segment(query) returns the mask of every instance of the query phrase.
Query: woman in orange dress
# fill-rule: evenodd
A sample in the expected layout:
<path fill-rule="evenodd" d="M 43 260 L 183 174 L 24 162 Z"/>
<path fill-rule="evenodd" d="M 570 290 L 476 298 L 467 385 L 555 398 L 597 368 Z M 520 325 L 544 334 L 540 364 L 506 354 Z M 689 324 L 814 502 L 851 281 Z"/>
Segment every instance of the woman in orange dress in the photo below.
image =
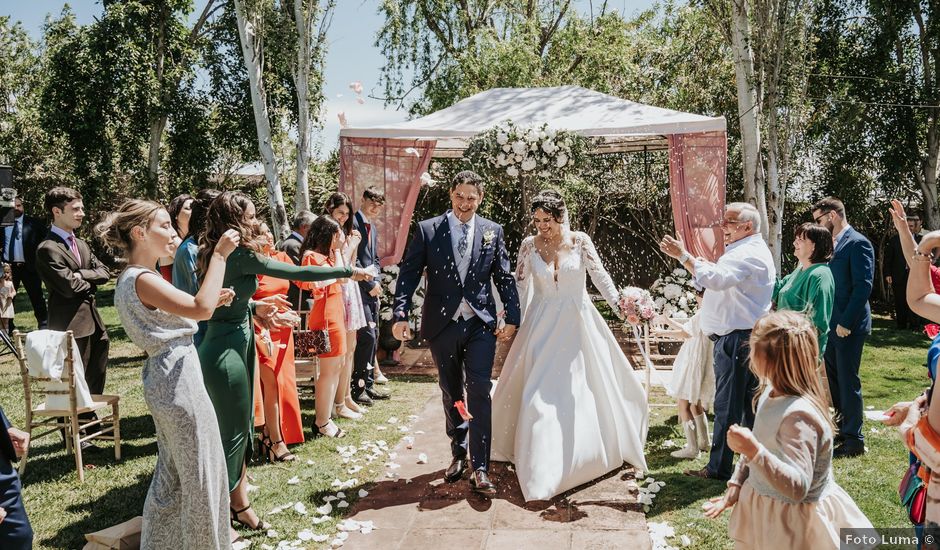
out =
<path fill-rule="evenodd" d="M 297 460 L 289 451 L 286 445 L 304 442 L 301 412 L 296 384 L 292 325 L 276 327 L 266 331 L 255 322 L 254 329 L 259 368 L 255 371 L 260 375 L 260 391 L 256 392 L 256 419 L 262 418 L 263 426 L 260 449 L 266 459 L 279 462 Z M 291 281 L 259 275 L 257 290 L 252 298 L 256 300 L 279 294 L 286 295 Z M 266 224 L 261 224 L 260 231 L 264 241 L 263 252 L 278 261 L 292 263 L 286 253 L 275 250 L 273 236 Z M 259 394 L 261 402 L 260 412 L 258 400 Z"/>
<path fill-rule="evenodd" d="M 346 279 L 338 280 L 334 279 L 312 283 L 298 283 L 302 289 L 312 291 L 314 304 L 307 321 L 309 330 L 328 330 L 331 348 L 329 353 L 319 355 L 319 372 L 315 387 L 315 401 L 316 417 L 313 429 L 314 436 L 341 437 L 346 433 L 331 421 L 334 400 L 347 349 L 346 343 L 345 310 L 342 287 Z M 301 247 L 302 257 L 301 265 L 334 266 L 341 246 L 340 225 L 331 216 L 320 216 L 313 222 Z"/>

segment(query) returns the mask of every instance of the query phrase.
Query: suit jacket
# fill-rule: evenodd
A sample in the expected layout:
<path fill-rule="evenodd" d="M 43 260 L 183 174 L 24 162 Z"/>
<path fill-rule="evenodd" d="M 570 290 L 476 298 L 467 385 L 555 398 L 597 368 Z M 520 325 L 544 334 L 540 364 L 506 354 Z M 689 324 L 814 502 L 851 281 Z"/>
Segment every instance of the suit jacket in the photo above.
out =
<path fill-rule="evenodd" d="M 425 269 L 427 273 L 427 288 L 423 306 L 421 330 L 423 338 L 431 339 L 442 331 L 455 315 L 464 298 L 478 317 L 492 330 L 496 330 L 496 305 L 492 293 L 492 281 L 495 285 L 504 305 L 507 324 L 518 325 L 520 321 L 520 302 L 504 242 L 502 226 L 477 215 L 470 265 L 465 280 L 461 282 L 454 254 L 449 223 L 446 214 L 419 223 L 412 240 L 400 265 L 394 301 L 394 321 L 406 321 L 413 294 Z"/>
<path fill-rule="evenodd" d="M 46 236 L 47 230 L 45 224 L 39 219 L 29 216 L 24 215 L 23 218 L 21 240 L 22 238 L 25 267 L 30 270 L 36 272 L 36 267 L 35 262 L 37 250 L 41 242 Z M 0 228 L 0 258 L 3 258 L 7 247 L 6 234 L 6 228 Z"/>
<path fill-rule="evenodd" d="M 835 293 L 832 316 L 830 322 L 830 329 L 834 330 L 838 324 L 852 331 L 864 330 L 867 334 L 871 332 L 871 316 L 869 300 L 872 289 L 874 274 L 874 250 L 869 240 L 853 228 L 849 227 L 839 242 L 829 263 L 835 286 Z"/>
<path fill-rule="evenodd" d="M 276 248 L 281 251 L 285 252 L 290 258 L 295 265 L 300 265 L 301 261 L 301 250 L 302 240 L 297 238 L 297 236 L 292 232 L 288 237 L 280 242 Z"/>
<path fill-rule="evenodd" d="M 96 308 L 95 301 L 95 293 L 98 285 L 106 283 L 110 278 L 110 272 L 94 255 L 83 239 L 76 239 L 81 259 L 80 265 L 71 252 L 67 243 L 51 230 L 46 239 L 41 242 L 36 254 L 38 271 L 49 292 L 48 305 L 49 314 L 48 329 L 61 331 L 72 330 L 76 339 L 92 335 L 98 330 L 105 331 L 106 328 Z"/>
<path fill-rule="evenodd" d="M 285 252 L 295 265 L 300 265 L 301 261 L 301 249 L 302 241 L 292 232 L 288 237 L 280 242 L 276 248 L 281 251 Z M 308 293 L 303 291 L 292 282 L 288 291 L 288 299 L 291 303 L 294 309 L 299 309 L 301 299 L 301 295 L 308 296 Z"/>
<path fill-rule="evenodd" d="M 381 283 L 381 277 L 377 245 L 376 227 L 373 225 L 370 231 L 366 229 L 365 221 L 361 213 L 357 211 L 354 217 L 353 225 L 355 230 L 359 231 L 363 237 L 360 242 L 357 252 L 356 267 L 367 268 L 374 265 L 376 272 L 376 277 L 372 280 L 360 281 L 359 283 L 362 296 L 364 300 L 375 300 L 368 295 L 371 290 Z"/>
<path fill-rule="evenodd" d="M 899 235 L 895 234 L 888 241 L 885 247 L 882 270 L 884 278 L 890 276 L 894 279 L 893 284 L 903 283 L 907 278 L 909 271 L 907 261 L 904 257 Z M 919 243 L 923 236 L 922 234 L 914 234 L 915 242 Z"/>
<path fill-rule="evenodd" d="M 5 415 L 2 406 L 0 406 L 0 456 L 1 456 L 11 462 L 15 461 L 17 459 L 14 447 L 7 430 L 13 426 Z"/>

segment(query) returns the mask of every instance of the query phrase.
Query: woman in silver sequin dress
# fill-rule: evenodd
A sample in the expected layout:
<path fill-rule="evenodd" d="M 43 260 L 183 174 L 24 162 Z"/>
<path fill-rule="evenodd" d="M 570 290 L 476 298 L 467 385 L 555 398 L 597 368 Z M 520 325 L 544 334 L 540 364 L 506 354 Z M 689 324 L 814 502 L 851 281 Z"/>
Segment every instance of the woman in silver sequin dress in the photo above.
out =
<path fill-rule="evenodd" d="M 99 234 L 112 249 L 126 258 L 128 265 L 117 281 L 115 302 L 122 324 L 132 341 L 147 353 L 143 374 L 143 393 L 156 427 L 158 455 L 154 476 L 144 504 L 141 549 L 228 549 L 239 539 L 228 523 L 229 494 L 225 460 L 215 412 L 205 388 L 193 337 L 197 329 L 195 320 L 208 319 L 216 307 L 231 302 L 231 291 L 221 289 L 226 257 L 238 244 L 238 234 L 231 230 L 217 245 L 199 292 L 193 297 L 175 288 L 152 269 L 159 257 L 168 255 L 174 233 L 168 213 L 161 205 L 150 201 L 129 200 L 97 227 Z"/>

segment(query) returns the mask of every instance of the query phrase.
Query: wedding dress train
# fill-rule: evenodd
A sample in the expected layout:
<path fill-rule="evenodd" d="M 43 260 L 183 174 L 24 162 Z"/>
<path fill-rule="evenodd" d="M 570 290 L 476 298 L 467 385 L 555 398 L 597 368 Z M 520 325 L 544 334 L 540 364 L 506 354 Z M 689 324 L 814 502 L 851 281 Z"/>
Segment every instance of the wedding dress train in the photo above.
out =
<path fill-rule="evenodd" d="M 634 371 L 604 320 L 591 302 L 585 286 L 587 272 L 610 305 L 616 309 L 618 291 L 603 267 L 589 236 L 576 231 L 573 235 L 573 248 L 556 263 L 547 264 L 535 249 L 532 236 L 526 239 L 520 249 L 516 273 L 523 305 L 523 320 L 506 360 L 493 397 L 493 460 L 513 462 L 526 501 L 544 500 L 599 477 L 628 463 L 644 473 L 647 469 L 644 448 L 648 425 L 647 397 Z"/>

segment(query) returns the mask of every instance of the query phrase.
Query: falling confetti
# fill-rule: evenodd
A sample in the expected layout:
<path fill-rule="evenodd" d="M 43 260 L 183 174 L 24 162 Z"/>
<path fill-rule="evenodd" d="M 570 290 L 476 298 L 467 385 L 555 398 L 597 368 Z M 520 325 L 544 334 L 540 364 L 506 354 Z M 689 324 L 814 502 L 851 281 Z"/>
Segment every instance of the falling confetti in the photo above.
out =
<path fill-rule="evenodd" d="M 337 114 L 341 128 L 345 128 L 349 125 L 348 124 L 346 117 L 345 112 L 340 112 Z"/>
<path fill-rule="evenodd" d="M 361 81 L 354 81 L 349 84 L 349 88 L 355 93 L 357 94 L 361 94 L 363 89 L 363 87 Z"/>
<path fill-rule="evenodd" d="M 458 411 L 461 417 L 465 421 L 469 421 L 473 419 L 472 415 L 468 411 L 466 406 L 463 400 L 459 400 L 454 403 L 454 406 Z"/>
<path fill-rule="evenodd" d="M 358 98 L 356 100 L 358 104 L 364 104 L 365 102 L 365 100 L 361 97 L 356 97 Z"/>

